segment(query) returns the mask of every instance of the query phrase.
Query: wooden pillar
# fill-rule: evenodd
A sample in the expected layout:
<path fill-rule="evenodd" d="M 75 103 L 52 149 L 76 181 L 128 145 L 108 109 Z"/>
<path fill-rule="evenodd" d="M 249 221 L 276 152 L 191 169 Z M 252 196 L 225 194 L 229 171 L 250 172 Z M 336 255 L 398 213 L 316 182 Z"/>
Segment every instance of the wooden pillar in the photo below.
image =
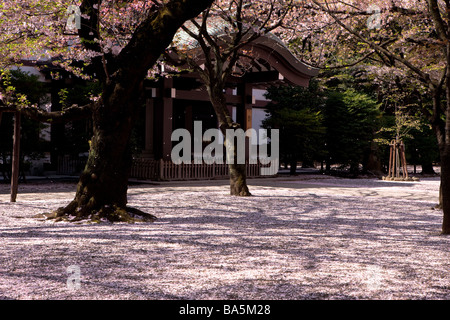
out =
<path fill-rule="evenodd" d="M 154 98 L 150 98 L 152 99 L 147 99 L 146 103 L 145 122 L 145 148 L 143 152 L 143 157 L 146 158 L 150 158 L 150 159 L 154 157 Z"/>
<path fill-rule="evenodd" d="M 243 130 L 246 131 L 252 127 L 252 110 L 254 103 L 253 91 L 253 87 L 251 83 L 244 83 L 241 87 L 241 92 L 239 92 L 242 97 L 242 106 L 240 111 L 238 111 L 238 117 L 237 115 L 238 122 Z M 249 153 L 250 144 L 252 140 L 252 137 L 246 137 L 246 158 L 248 161 L 250 152 Z"/>
<path fill-rule="evenodd" d="M 193 132 L 193 109 L 192 105 L 187 105 L 185 109 L 185 127 L 191 134 L 192 136 Z"/>
<path fill-rule="evenodd" d="M 173 79 L 162 79 L 162 86 L 161 95 L 155 99 L 154 105 L 155 117 L 155 135 L 158 139 L 155 143 L 154 147 L 155 153 L 155 157 L 158 159 L 171 160 L 172 143 L 171 138 L 173 126 L 173 99 L 174 101 Z"/>
<path fill-rule="evenodd" d="M 15 114 L 14 128 L 13 149 L 12 164 L 11 187 L 11 202 L 16 202 L 17 195 L 18 191 L 19 169 L 20 155 L 20 135 L 21 119 L 21 115 L 18 111 Z"/>
<path fill-rule="evenodd" d="M 163 126 L 162 139 L 163 143 L 162 150 L 162 158 L 165 160 L 170 160 L 171 157 L 172 145 L 171 137 L 172 133 L 173 99 L 169 98 L 163 98 Z"/>
<path fill-rule="evenodd" d="M 252 125 L 252 110 L 254 103 L 253 91 L 253 87 L 251 83 L 244 83 L 242 86 L 242 91 L 241 93 L 243 101 L 243 108 L 242 112 L 243 118 L 241 119 L 242 123 L 240 123 L 242 128 L 245 130 L 251 129 Z"/>
<path fill-rule="evenodd" d="M 57 170 L 58 163 L 58 159 L 62 154 L 62 150 L 65 143 L 64 137 L 65 137 L 65 123 L 50 123 L 50 143 L 51 149 L 50 153 L 51 163 L 52 170 Z M 61 89 L 64 88 L 64 82 L 61 80 L 52 80 L 51 85 L 51 111 L 61 111 L 62 107 L 59 94 Z"/>

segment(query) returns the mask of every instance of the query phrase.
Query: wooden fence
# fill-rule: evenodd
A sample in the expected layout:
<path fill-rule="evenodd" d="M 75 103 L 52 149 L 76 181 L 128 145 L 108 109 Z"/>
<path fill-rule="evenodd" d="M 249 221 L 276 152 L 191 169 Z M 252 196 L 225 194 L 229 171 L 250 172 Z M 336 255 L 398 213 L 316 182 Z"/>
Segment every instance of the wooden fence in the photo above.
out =
<path fill-rule="evenodd" d="M 150 160 L 137 158 L 133 160 L 130 177 L 135 179 L 148 180 L 161 180 L 165 181 L 178 180 L 197 180 L 220 179 L 225 179 L 229 177 L 228 164 L 185 164 L 175 165 L 172 161 L 156 160 Z M 86 160 L 78 159 L 72 159 L 67 156 L 58 158 L 57 174 L 72 175 L 77 175 L 81 173 L 86 163 Z M 247 177 L 252 178 L 261 176 L 261 168 L 264 167 L 261 163 L 255 164 L 246 164 Z"/>
<path fill-rule="evenodd" d="M 229 177 L 228 164 L 181 164 L 177 165 L 170 161 L 158 160 L 135 159 L 132 166 L 131 177 L 137 179 L 160 180 L 196 180 L 219 179 L 225 179 Z M 247 164 L 247 177 L 260 177 L 262 165 L 259 163 L 257 164 Z"/>
<path fill-rule="evenodd" d="M 60 175 L 77 175 L 81 173 L 84 168 L 86 164 L 87 159 L 74 159 L 68 156 L 61 156 L 57 158 L 59 159 L 58 160 L 56 173 Z"/>

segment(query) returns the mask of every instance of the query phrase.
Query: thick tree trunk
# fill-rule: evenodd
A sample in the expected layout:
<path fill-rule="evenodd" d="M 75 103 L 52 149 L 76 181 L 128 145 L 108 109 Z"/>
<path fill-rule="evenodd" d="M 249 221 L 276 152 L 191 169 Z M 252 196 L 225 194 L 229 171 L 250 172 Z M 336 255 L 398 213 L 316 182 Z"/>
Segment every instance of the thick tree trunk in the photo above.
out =
<path fill-rule="evenodd" d="M 441 155 L 441 173 L 440 200 L 440 204 L 443 210 L 442 234 L 450 234 L 450 148 L 446 148 Z"/>
<path fill-rule="evenodd" d="M 447 61 L 447 66 L 445 86 L 446 92 L 446 100 L 445 123 L 444 130 L 440 130 L 443 134 L 438 138 L 440 149 L 441 171 L 440 199 L 443 212 L 442 234 L 449 235 L 450 233 L 450 46 L 447 41 L 446 55 Z M 436 107 L 441 107 L 439 98 L 432 101 L 435 103 L 439 103 Z M 447 10 L 450 9 L 450 6 L 447 2 Z M 448 26 L 448 31 L 450 31 L 450 26 Z"/>
<path fill-rule="evenodd" d="M 130 138 L 139 109 L 138 98 L 140 94 L 142 82 L 145 78 L 147 72 L 154 64 L 172 40 L 175 33 L 185 21 L 195 17 L 211 4 L 213 0 L 172 0 L 150 15 L 138 26 L 130 40 L 117 57 L 111 57 L 107 59 L 94 59 L 94 63 L 100 74 L 99 78 L 103 85 L 102 100 L 93 107 L 92 114 L 94 131 L 88 161 L 79 181 L 75 198 L 67 207 L 61 208 L 47 216 L 51 218 L 60 219 L 82 220 L 88 218 L 95 221 L 102 219 L 113 221 L 155 220 L 154 216 L 144 213 L 139 210 L 127 207 L 127 199 L 128 179 L 131 167 Z M 92 50 L 99 49 L 94 41 L 97 30 L 92 31 L 92 25 L 97 25 L 98 17 L 93 3 L 86 1 L 81 6 L 83 13 L 88 15 L 90 23 L 84 23 L 79 33 L 85 45 Z"/>
<path fill-rule="evenodd" d="M 448 141 L 447 137 L 446 123 L 442 121 L 441 112 L 441 103 L 442 87 L 437 87 L 432 91 L 433 107 L 433 112 L 430 118 L 432 128 L 435 133 L 438 142 L 440 155 L 441 165 L 439 197 L 439 203 L 435 208 L 443 210 L 442 234 L 450 234 L 450 145 L 446 142 Z M 446 114 L 446 120 L 450 125 L 450 120 Z M 450 90 L 449 84 L 448 82 L 446 90 Z M 449 108 L 448 103 L 446 108 Z M 450 95 L 450 92 L 446 93 Z"/>
<path fill-rule="evenodd" d="M 118 221 L 152 221 L 155 217 L 135 209 L 127 207 L 127 194 L 129 174 L 132 162 L 130 147 L 130 138 L 138 107 L 134 105 L 130 105 L 120 110 L 116 101 L 116 106 L 106 106 L 102 104 L 94 111 L 93 121 L 94 133 L 91 142 L 91 146 L 87 163 L 78 183 L 77 190 L 74 200 L 65 208 L 61 208 L 49 216 L 50 218 L 76 220 L 90 219 L 94 221 L 105 219 L 113 222 Z M 131 104 L 137 104 L 135 100 L 130 98 Z"/>

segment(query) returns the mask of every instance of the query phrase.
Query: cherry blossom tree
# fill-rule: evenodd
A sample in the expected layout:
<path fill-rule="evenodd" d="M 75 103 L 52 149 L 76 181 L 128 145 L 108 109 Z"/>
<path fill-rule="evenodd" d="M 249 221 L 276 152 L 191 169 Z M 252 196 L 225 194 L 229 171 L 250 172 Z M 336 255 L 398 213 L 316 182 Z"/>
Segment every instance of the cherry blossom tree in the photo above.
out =
<path fill-rule="evenodd" d="M 285 32 L 285 23 L 288 17 L 292 19 L 293 0 L 265 0 L 259 1 L 237 0 L 223 0 L 215 2 L 197 18 L 189 21 L 183 26 L 181 31 L 175 36 L 173 44 L 166 56 L 168 62 L 175 66 L 183 66 L 198 74 L 205 85 L 218 120 L 218 125 L 226 139 L 228 130 L 242 129 L 242 125 L 234 121 L 227 107 L 225 92 L 227 81 L 232 76 L 239 77 L 244 75 L 251 62 L 255 58 L 248 46 L 257 39 L 270 33 L 280 34 Z M 246 182 L 246 165 L 237 161 L 236 148 L 230 148 L 229 144 L 227 148 L 228 152 L 233 153 L 234 161 L 229 162 L 230 182 L 230 194 L 240 196 L 249 196 L 250 192 Z"/>
<path fill-rule="evenodd" d="M 367 70 L 375 82 L 382 78 L 391 80 L 391 86 L 414 87 L 414 91 L 425 97 L 431 97 L 432 103 L 430 107 L 424 103 L 421 110 L 428 118 L 437 137 L 441 159 L 441 198 L 444 214 L 442 228 L 442 234 L 450 234 L 450 113 L 450 34 L 449 23 L 450 2 L 434 0 L 421 1 L 417 0 L 365 1 L 339 1 L 314 0 L 302 4 L 311 19 L 316 18 L 316 22 L 309 25 L 309 29 L 304 29 L 302 37 L 297 38 L 297 47 L 301 48 L 300 55 L 314 57 L 315 62 L 325 67 L 340 65 L 353 66 L 364 62 Z M 329 52 L 323 48 L 330 48 Z"/>
<path fill-rule="evenodd" d="M 26 97 L 15 95 L 12 89 L 2 90 L 0 107 L 4 110 L 13 110 L 38 120 L 47 122 L 68 121 L 80 117 L 92 116 L 93 132 L 88 161 L 79 181 L 75 198 L 69 205 L 47 215 L 52 218 L 77 220 L 89 218 L 95 220 L 105 218 L 112 221 L 134 221 L 136 217 L 153 220 L 153 216 L 127 206 L 127 190 L 129 171 L 131 166 L 130 137 L 138 112 L 138 100 L 141 94 L 142 83 L 151 68 L 171 41 L 178 28 L 187 20 L 195 17 L 211 4 L 212 0 L 172 0 L 164 1 L 122 0 L 111 1 L 101 0 L 85 0 L 78 2 L 59 0 L 23 0 L 19 1 L 3 1 L 0 7 L 0 49 L 1 64 L 5 66 L 16 62 L 21 58 L 39 57 L 44 55 L 52 58 L 54 63 L 81 76 L 89 77 L 81 67 L 74 67 L 72 61 L 81 60 L 87 63 L 103 87 L 101 96 L 85 106 L 72 106 L 60 112 L 47 112 L 27 103 Z"/>

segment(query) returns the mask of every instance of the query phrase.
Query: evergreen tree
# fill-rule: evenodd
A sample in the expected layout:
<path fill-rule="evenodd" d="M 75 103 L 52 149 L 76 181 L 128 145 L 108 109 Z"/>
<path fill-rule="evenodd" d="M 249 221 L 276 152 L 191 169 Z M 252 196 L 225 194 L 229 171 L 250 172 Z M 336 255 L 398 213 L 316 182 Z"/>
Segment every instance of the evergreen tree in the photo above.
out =
<path fill-rule="evenodd" d="M 338 91 L 329 92 L 325 105 L 324 122 L 326 129 L 326 149 L 328 154 L 327 165 L 327 171 L 329 171 L 332 164 L 349 165 L 351 173 L 357 174 L 359 170 L 359 165 L 364 162 L 364 157 L 370 150 L 373 139 L 380 123 L 381 115 L 378 102 L 366 94 L 358 92 L 353 89 L 348 89 L 342 92 Z"/>
<path fill-rule="evenodd" d="M 302 87 L 273 87 L 268 89 L 267 98 L 274 101 L 267 106 L 268 117 L 263 121 L 263 126 L 268 129 L 274 128 L 280 130 L 280 157 L 284 163 L 290 164 L 290 173 L 294 174 L 296 170 L 297 162 L 301 161 L 309 164 L 316 160 L 321 159 L 322 155 L 325 129 L 323 125 L 323 116 L 321 110 L 323 106 L 323 99 L 319 91 L 319 86 L 317 81 L 311 81 L 310 86 L 306 88 Z"/>

